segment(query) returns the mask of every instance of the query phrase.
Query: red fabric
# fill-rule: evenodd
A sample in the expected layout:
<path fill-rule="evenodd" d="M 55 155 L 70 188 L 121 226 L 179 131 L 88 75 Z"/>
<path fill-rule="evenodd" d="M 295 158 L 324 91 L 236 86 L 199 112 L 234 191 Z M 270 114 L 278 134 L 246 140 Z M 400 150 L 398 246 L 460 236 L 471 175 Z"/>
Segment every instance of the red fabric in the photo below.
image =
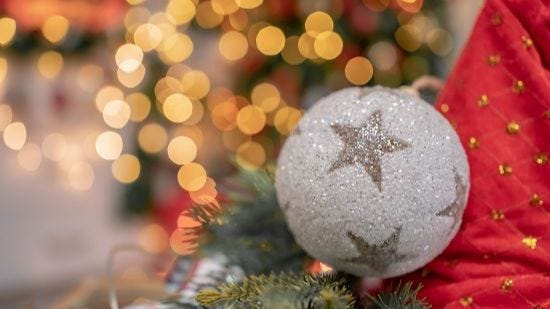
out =
<path fill-rule="evenodd" d="M 404 281 L 412 280 L 425 286 L 421 293 L 436 308 L 550 308 L 550 163 L 546 156 L 550 156 L 550 12 L 547 1 L 537 0 L 488 0 L 479 16 L 470 39 L 438 100 L 437 106 L 455 127 L 466 150 L 471 168 L 471 190 L 461 229 L 446 251 L 424 268 L 400 279 Z M 511 121 L 519 123 L 519 131 L 512 135 L 506 128 Z M 502 163 L 511 167 L 511 173 L 502 176 L 498 169 Z M 489 104 L 481 108 L 478 102 L 484 94 Z M 470 138 L 476 138 L 479 144 L 471 143 Z M 523 88 L 516 83 L 523 81 Z M 533 198 L 536 193 L 540 199 Z"/>

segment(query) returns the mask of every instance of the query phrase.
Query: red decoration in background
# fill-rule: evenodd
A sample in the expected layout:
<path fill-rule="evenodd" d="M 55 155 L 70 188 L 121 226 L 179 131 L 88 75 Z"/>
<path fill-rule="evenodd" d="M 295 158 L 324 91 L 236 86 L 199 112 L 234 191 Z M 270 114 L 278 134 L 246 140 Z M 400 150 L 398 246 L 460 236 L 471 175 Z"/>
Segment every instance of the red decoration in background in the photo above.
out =
<path fill-rule="evenodd" d="M 550 60 L 550 8 L 541 1 L 488 0 L 478 19 L 471 37 L 438 100 L 437 106 L 454 125 L 468 154 L 471 170 L 471 192 L 461 229 L 446 251 L 423 269 L 400 279 L 420 282 L 425 286 L 421 293 L 436 308 L 547 308 L 550 304 L 550 163 L 548 159 L 550 152 L 550 74 L 548 67 Z"/>
<path fill-rule="evenodd" d="M 178 218 L 183 211 L 192 208 L 193 204 L 188 192 L 178 189 L 171 194 L 166 200 L 160 202 L 153 208 L 154 212 L 153 216 L 158 223 L 170 234 L 171 233 L 178 228 L 177 223 Z"/>
<path fill-rule="evenodd" d="M 85 31 L 94 32 L 99 32 L 120 26 L 124 14 L 127 6 L 125 0 L 0 0 L 0 9 L 5 10 L 8 15 L 16 19 L 18 26 L 27 30 L 31 30 L 40 28 L 48 17 L 55 14 L 65 16 L 71 23 L 71 25 Z"/>

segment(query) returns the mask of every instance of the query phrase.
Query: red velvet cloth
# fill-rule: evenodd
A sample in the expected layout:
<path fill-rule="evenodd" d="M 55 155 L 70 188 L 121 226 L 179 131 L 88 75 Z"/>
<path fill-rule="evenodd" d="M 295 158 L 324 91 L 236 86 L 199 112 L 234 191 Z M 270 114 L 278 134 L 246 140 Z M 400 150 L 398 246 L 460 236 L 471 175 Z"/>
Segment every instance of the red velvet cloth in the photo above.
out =
<path fill-rule="evenodd" d="M 470 39 L 438 99 L 437 107 L 455 127 L 468 156 L 471 170 L 471 192 L 460 231 L 443 254 L 422 269 L 399 279 L 403 281 L 412 280 L 425 286 L 421 293 L 436 308 L 550 308 L 550 161 L 550 71 L 550 9 L 548 1 L 534 0 L 488 0 L 480 14 Z"/>

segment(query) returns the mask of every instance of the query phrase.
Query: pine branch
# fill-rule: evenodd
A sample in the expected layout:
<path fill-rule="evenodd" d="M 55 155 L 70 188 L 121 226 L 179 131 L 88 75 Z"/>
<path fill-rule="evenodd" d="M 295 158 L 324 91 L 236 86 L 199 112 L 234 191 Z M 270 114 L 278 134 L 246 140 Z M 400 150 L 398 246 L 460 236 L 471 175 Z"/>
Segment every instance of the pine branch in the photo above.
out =
<path fill-rule="evenodd" d="M 380 292 L 376 297 L 369 295 L 367 296 L 371 302 L 368 307 L 370 309 L 426 309 L 432 307 L 423 299 L 418 299 L 417 295 L 422 287 L 421 283 L 413 289 L 411 282 L 407 282 L 402 286 L 400 282 L 394 290 L 391 286 L 387 291 Z"/>
<path fill-rule="evenodd" d="M 196 298 L 199 303 L 206 306 L 217 306 L 223 308 L 263 308 L 306 309 L 310 308 L 329 309 L 338 309 L 351 308 L 354 303 L 354 299 L 343 278 L 335 274 L 311 275 L 297 275 L 282 273 L 277 275 L 268 275 L 250 276 L 239 282 L 225 284 L 216 289 L 206 289 L 201 291 Z"/>

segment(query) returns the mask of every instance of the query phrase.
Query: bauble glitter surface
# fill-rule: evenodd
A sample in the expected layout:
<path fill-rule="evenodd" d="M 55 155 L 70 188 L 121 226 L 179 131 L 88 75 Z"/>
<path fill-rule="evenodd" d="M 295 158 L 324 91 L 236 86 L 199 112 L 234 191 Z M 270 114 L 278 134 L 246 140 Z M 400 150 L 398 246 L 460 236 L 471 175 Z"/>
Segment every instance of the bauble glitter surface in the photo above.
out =
<path fill-rule="evenodd" d="M 378 87 L 374 88 L 349 88 L 338 91 L 322 99 L 305 113 L 294 132 L 287 140 L 279 156 L 276 178 L 276 186 L 278 199 L 297 242 L 311 255 L 336 269 L 360 276 L 384 278 L 398 276 L 420 268 L 443 251 L 459 229 L 469 190 L 469 170 L 467 159 L 458 137 L 449 123 L 431 106 L 419 98 L 400 91 Z"/>

